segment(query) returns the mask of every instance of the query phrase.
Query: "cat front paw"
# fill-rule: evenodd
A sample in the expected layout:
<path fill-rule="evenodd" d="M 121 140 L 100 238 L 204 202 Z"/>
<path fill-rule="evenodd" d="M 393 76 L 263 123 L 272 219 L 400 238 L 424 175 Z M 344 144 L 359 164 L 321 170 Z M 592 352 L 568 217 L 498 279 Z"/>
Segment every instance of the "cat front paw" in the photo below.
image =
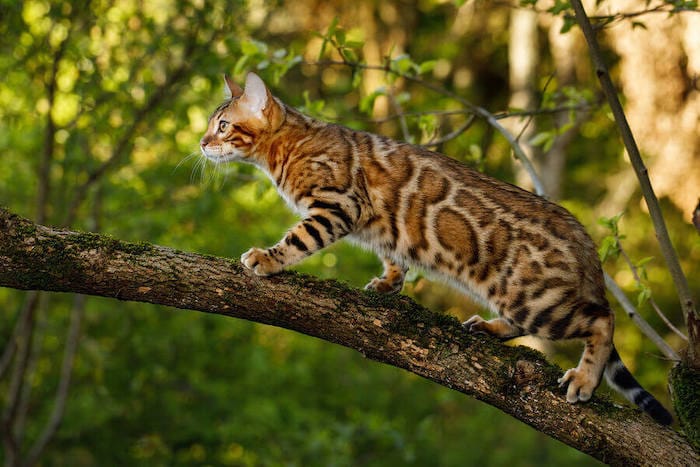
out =
<path fill-rule="evenodd" d="M 365 285 L 364 289 L 372 291 L 383 294 L 395 294 L 400 292 L 403 287 L 403 280 L 396 282 L 392 282 L 384 278 L 374 277 L 369 283 Z"/>
<path fill-rule="evenodd" d="M 278 272 L 282 269 L 282 265 L 265 250 L 253 247 L 241 256 L 241 263 L 247 268 L 253 271 L 256 275 L 263 276 L 267 276 Z"/>
<path fill-rule="evenodd" d="M 488 327 L 485 320 L 479 315 L 474 315 L 466 321 L 462 323 L 462 327 L 467 331 L 471 333 L 477 333 L 490 334 Z"/>

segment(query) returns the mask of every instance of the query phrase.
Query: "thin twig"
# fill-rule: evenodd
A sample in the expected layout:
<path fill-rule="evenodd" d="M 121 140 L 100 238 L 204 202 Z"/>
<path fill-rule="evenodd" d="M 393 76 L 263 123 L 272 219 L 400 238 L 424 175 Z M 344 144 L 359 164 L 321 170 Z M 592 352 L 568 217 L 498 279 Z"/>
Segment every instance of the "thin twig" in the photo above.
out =
<path fill-rule="evenodd" d="M 609 15 L 590 15 L 588 19 L 603 23 L 603 25 L 607 25 L 617 21 L 623 21 L 621 20 L 636 18 L 644 15 L 660 13 L 670 14 L 683 12 L 688 13 L 699 13 L 700 11 L 696 8 L 680 6 L 674 6 L 664 3 L 648 9 L 629 12 L 623 12 L 613 13 Z"/>
<path fill-rule="evenodd" d="M 525 132 L 528 127 L 534 119 L 535 114 L 529 114 L 526 122 L 523 126 L 515 139 L 518 143 Z M 554 78 L 556 74 L 552 73 L 548 78 L 542 90 L 540 101 L 537 106 L 541 108 L 547 89 Z"/>
<path fill-rule="evenodd" d="M 616 249 L 618 250 L 631 271 L 635 280 L 639 287 L 642 287 L 643 285 L 638 269 L 622 246 L 619 236 L 616 232 L 614 237 L 616 242 Z M 671 331 L 677 334 L 681 338 L 686 341 L 688 341 L 688 337 L 675 327 L 660 309 L 652 296 L 650 296 L 648 300 L 658 315 Z"/>
<path fill-rule="evenodd" d="M 395 88 L 391 87 L 388 93 L 388 97 L 391 104 L 399 117 L 400 128 L 402 132 L 403 138 L 406 142 L 412 142 L 412 137 L 410 133 L 406 119 L 403 112 L 403 108 L 396 98 L 394 94 L 394 89 Z"/>
<path fill-rule="evenodd" d="M 552 107 L 522 110 L 505 111 L 492 113 L 495 119 L 500 120 L 512 118 L 558 114 L 567 111 L 576 111 L 585 112 L 597 107 L 596 103 L 586 103 L 588 102 L 574 105 L 570 104 Z M 400 114 L 394 114 L 379 118 L 368 118 L 362 120 L 369 123 L 378 124 L 384 123 L 404 117 L 419 117 L 427 115 L 442 116 L 469 116 L 475 114 L 469 109 L 460 109 L 458 110 L 441 110 L 419 111 L 407 111 Z M 323 117 L 329 120 L 343 120 L 339 117 L 332 118 L 328 117 Z"/>
<path fill-rule="evenodd" d="M 650 325 L 647 321 L 642 318 L 624 292 L 615 282 L 610 275 L 604 272 L 604 278 L 606 287 L 618 301 L 627 315 L 637 326 L 661 351 L 669 359 L 675 361 L 679 361 L 680 357 Z"/>
<path fill-rule="evenodd" d="M 34 387 L 31 383 L 34 374 L 41 354 L 44 341 L 44 334 L 46 330 L 46 312 L 48 303 L 51 295 L 43 292 L 39 297 L 39 301 L 35 315 L 34 322 L 34 329 L 29 349 L 29 358 L 26 369 L 21 393 L 18 402 L 13 430 L 17 444 L 21 448 L 24 444 L 26 423 L 31 401 L 31 397 Z"/>
<path fill-rule="evenodd" d="M 15 430 L 15 424 L 27 368 L 29 361 L 33 336 L 35 315 L 41 292 L 32 291 L 27 294 L 26 309 L 21 315 L 23 321 L 21 325 L 22 332 L 17 336 L 17 350 L 15 360 L 15 364 L 10 381 L 3 412 L 0 422 L 0 431 L 5 449 L 5 462 L 9 465 L 16 463 L 20 455 L 20 447 L 17 442 Z"/>
<path fill-rule="evenodd" d="M 71 376 L 79 341 L 81 323 L 85 307 L 86 296 L 81 294 L 75 294 L 70 323 L 67 335 L 58 388 L 56 392 L 55 399 L 52 411 L 48 421 L 41 434 L 32 447 L 26 459 L 25 464 L 30 465 L 37 463 L 41 455 L 48 443 L 57 431 L 64 414 L 69 388 L 70 388 Z"/>
<path fill-rule="evenodd" d="M 435 147 L 452 140 L 456 138 L 460 135 L 468 130 L 472 125 L 476 118 L 473 114 L 469 116 L 466 122 L 456 129 L 438 139 L 435 139 L 421 145 L 425 147 Z"/>
<path fill-rule="evenodd" d="M 700 12 L 697 7 L 695 8 L 684 6 L 674 6 L 667 2 L 661 4 L 647 9 L 628 12 L 619 12 L 606 15 L 595 15 L 589 16 L 589 19 L 598 22 L 595 29 L 600 29 L 613 23 L 627 19 L 631 19 L 650 14 L 664 13 L 669 15 L 675 13 L 696 13 Z M 523 6 L 517 3 L 509 1 L 496 1 L 490 2 L 494 5 L 499 6 L 504 6 L 512 8 L 526 8 L 541 14 L 549 14 L 556 15 L 549 9 L 538 8 L 534 5 Z M 564 13 L 564 18 L 571 19 L 575 19 L 571 15 Z"/>
<path fill-rule="evenodd" d="M 3 351 L 2 357 L 0 357 L 0 381 L 2 380 L 12 361 L 17 349 L 17 342 L 18 338 L 23 332 L 22 328 L 25 318 L 23 314 L 28 312 L 28 309 L 24 303 L 16 315 L 15 324 L 11 332 Z"/>

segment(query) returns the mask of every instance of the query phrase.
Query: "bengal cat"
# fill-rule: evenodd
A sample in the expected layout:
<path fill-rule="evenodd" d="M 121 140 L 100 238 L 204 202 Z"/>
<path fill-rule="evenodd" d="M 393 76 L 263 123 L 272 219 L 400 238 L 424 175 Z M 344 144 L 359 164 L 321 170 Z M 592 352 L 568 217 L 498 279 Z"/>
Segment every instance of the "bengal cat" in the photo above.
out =
<path fill-rule="evenodd" d="M 484 332 L 506 340 L 529 333 L 551 339 L 584 338 L 585 348 L 578 366 L 565 372 L 558 382 L 567 387 L 566 400 L 572 403 L 590 399 L 604 372 L 610 384 L 659 422 L 669 425 L 673 416 L 629 374 L 613 345 L 613 315 L 605 296 L 602 270 L 594 243 L 577 220 L 563 208 L 529 192 L 483 174 L 441 154 L 384 137 L 309 118 L 275 98 L 257 75 L 248 73 L 244 90 L 225 76 L 227 97 L 210 117 L 207 130 L 200 143 L 203 155 L 217 164 L 232 161 L 250 162 L 268 175 L 287 204 L 304 218 L 275 245 L 266 249 L 252 248 L 242 255 L 241 262 L 259 276 L 274 274 L 343 237 L 377 253 L 383 261 L 384 274 L 371 280 L 365 288 L 382 293 L 400 292 L 408 266 L 418 266 L 440 277 L 475 298 L 499 317 L 487 321 L 476 314 L 463 324 L 469 332 Z"/>

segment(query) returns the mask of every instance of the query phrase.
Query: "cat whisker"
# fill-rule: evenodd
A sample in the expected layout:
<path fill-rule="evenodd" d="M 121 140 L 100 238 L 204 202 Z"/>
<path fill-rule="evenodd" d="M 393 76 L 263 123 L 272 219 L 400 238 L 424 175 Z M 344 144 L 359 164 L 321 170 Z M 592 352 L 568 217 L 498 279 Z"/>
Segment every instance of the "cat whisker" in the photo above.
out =
<path fill-rule="evenodd" d="M 212 162 L 208 159 L 202 157 L 199 169 L 199 183 L 206 187 L 210 185 L 213 178 L 213 174 L 216 169 L 216 164 L 214 163 L 214 167 L 211 167 Z"/>
<path fill-rule="evenodd" d="M 221 163 L 217 163 L 217 167 L 218 171 L 217 176 L 217 183 L 216 187 L 221 188 L 225 185 L 228 178 L 228 175 L 230 171 L 227 166 L 227 164 Z"/>
<path fill-rule="evenodd" d="M 194 151 L 186 156 L 180 160 L 176 166 L 173 169 L 172 173 L 175 173 L 184 163 L 189 161 L 193 158 L 201 154 L 197 151 Z"/>
<path fill-rule="evenodd" d="M 193 167 L 190 177 L 190 183 L 202 183 L 204 179 L 204 174 L 205 166 L 207 162 L 205 157 L 201 155 L 201 157 L 197 159 Z"/>

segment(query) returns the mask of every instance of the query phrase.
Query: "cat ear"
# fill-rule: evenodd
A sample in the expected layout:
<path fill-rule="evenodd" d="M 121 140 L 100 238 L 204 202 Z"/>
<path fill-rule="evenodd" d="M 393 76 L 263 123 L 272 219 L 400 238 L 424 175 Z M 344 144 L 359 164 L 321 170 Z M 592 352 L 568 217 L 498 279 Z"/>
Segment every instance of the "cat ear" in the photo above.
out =
<path fill-rule="evenodd" d="M 241 99 L 252 113 L 261 116 L 263 111 L 266 107 L 270 96 L 268 91 L 264 83 L 260 77 L 253 72 L 249 72 L 246 79 L 245 88 Z"/>
<path fill-rule="evenodd" d="M 224 79 L 225 83 L 224 90 L 225 99 L 231 99 L 235 97 L 238 97 L 243 94 L 243 89 L 239 85 L 232 81 L 228 75 L 224 74 Z"/>

